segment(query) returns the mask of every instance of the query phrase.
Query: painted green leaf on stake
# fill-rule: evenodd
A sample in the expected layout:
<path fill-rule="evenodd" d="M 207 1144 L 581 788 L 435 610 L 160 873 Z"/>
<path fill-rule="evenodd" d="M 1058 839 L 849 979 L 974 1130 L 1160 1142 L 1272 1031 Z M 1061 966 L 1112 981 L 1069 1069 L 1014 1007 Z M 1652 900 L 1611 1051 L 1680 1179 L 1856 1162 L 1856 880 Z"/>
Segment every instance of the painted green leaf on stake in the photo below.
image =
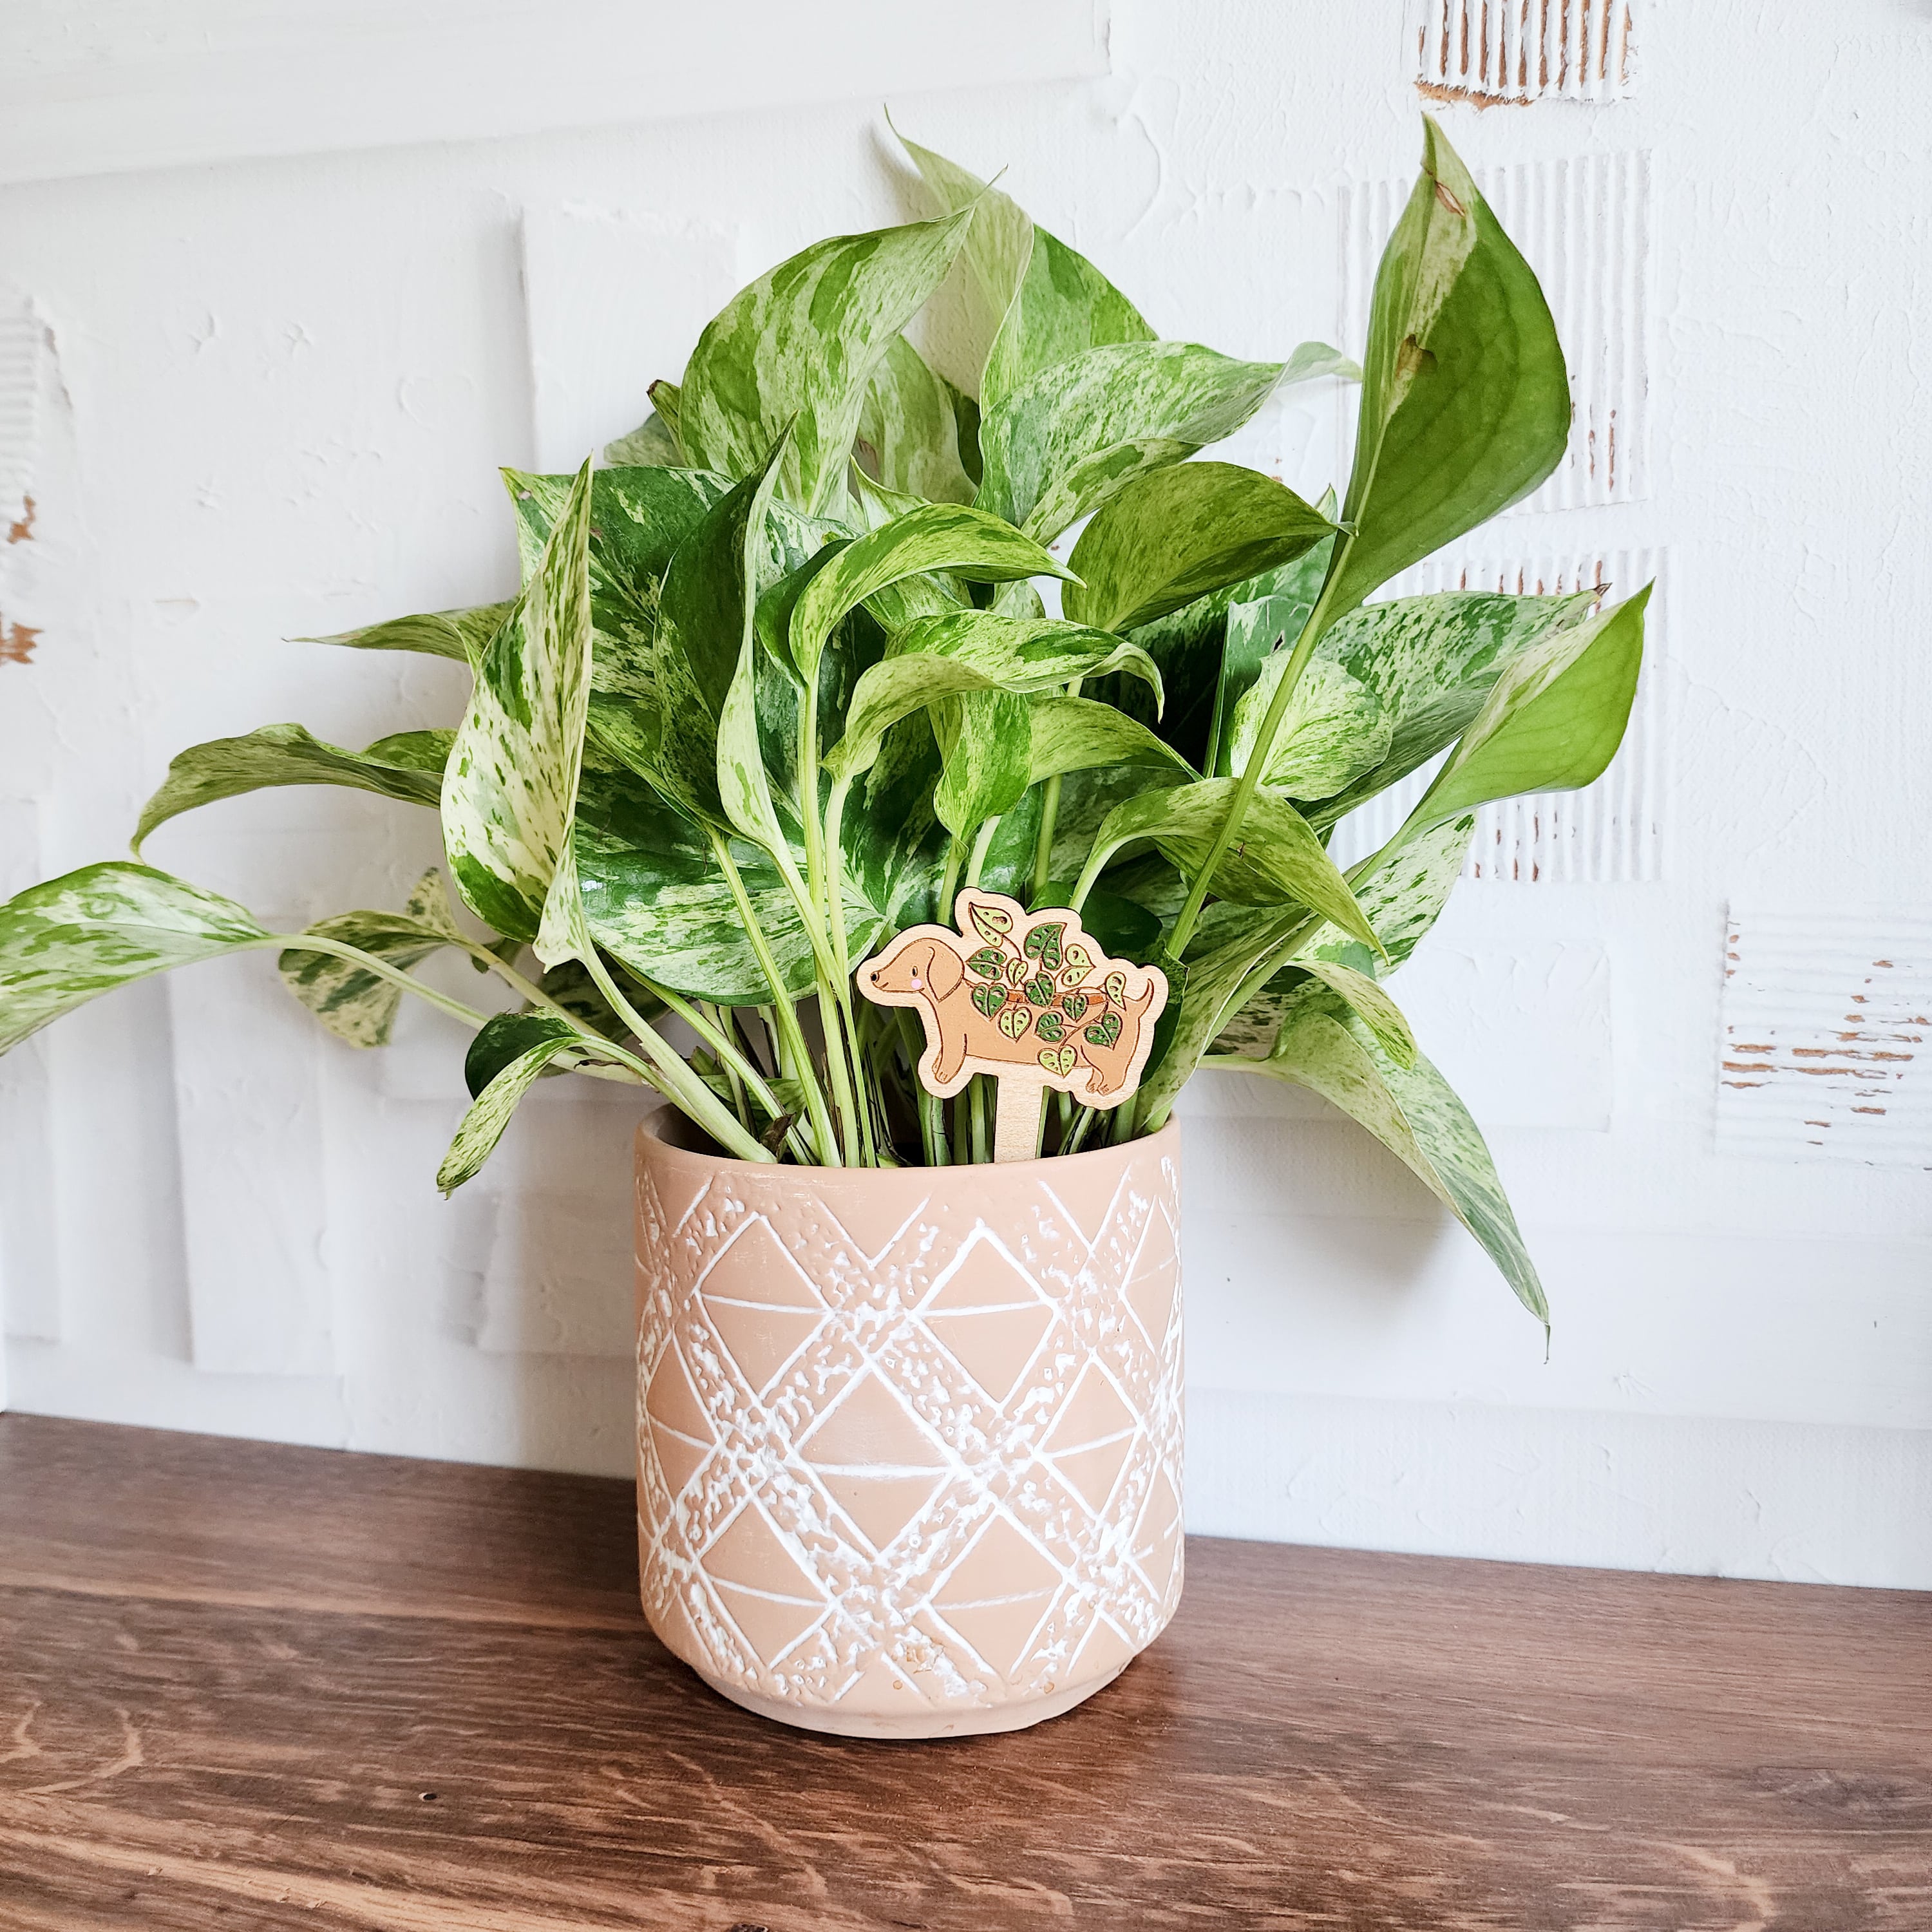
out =
<path fill-rule="evenodd" d="M 0 1052 L 4 1052 L 52 1021 L 97 996 L 158 971 L 272 943 L 269 934 L 243 907 L 149 867 L 112 861 L 91 866 L 23 891 L 0 908 Z"/>

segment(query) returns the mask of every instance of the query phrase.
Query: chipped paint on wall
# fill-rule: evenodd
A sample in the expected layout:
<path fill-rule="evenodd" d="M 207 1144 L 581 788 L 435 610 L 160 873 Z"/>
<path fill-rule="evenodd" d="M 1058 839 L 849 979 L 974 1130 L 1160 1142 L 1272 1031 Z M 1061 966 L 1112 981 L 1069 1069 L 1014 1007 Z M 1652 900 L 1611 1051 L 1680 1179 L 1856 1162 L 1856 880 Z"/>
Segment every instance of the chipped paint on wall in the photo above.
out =
<path fill-rule="evenodd" d="M 1726 930 L 1723 1048 L 1717 1087 L 1716 1137 L 1719 1152 L 1774 1158 L 1850 1160 L 1870 1165 L 1932 1168 L 1932 922 L 1889 914 L 1864 917 L 1733 909 Z"/>
<path fill-rule="evenodd" d="M 1573 156 L 1474 172 L 1478 186 L 1541 281 L 1566 352 L 1574 413 L 1566 456 L 1552 477 L 1518 508 L 1526 512 L 1591 507 L 1639 500 L 1648 494 L 1651 198 L 1651 165 L 1647 152 Z M 1340 341 L 1365 340 L 1376 269 L 1408 193 L 1407 184 L 1384 182 L 1349 186 L 1342 201 Z"/>
<path fill-rule="evenodd" d="M 1610 767 L 1593 785 L 1580 791 L 1531 794 L 1482 807 L 1462 878 L 1510 884 L 1646 882 L 1664 876 L 1666 705 L 1669 682 L 1663 671 L 1667 614 L 1662 552 L 1636 549 L 1502 560 L 1431 560 L 1396 579 L 1390 592 L 1404 596 L 1460 590 L 1544 596 L 1588 590 L 1620 599 L 1654 580 L 1658 586 L 1647 612 L 1645 662 L 1624 741 Z M 1384 843 L 1420 799 L 1441 761 L 1437 759 L 1353 814 L 1337 828 L 1334 848 L 1340 863 L 1351 864 Z"/>
<path fill-rule="evenodd" d="M 1632 0 L 1413 0 L 1411 11 L 1416 86 L 1426 99 L 1485 107 L 1552 100 L 1601 103 L 1630 94 L 1635 38 Z"/>
<path fill-rule="evenodd" d="M 40 451 L 42 394 L 51 357 L 51 340 L 45 324 L 28 303 L 0 309 L 0 526 L 4 526 L 5 542 L 0 545 L 0 664 L 28 662 L 43 627 L 22 621 L 14 596 L 19 573 L 8 566 L 16 547 L 33 541 L 38 507 L 34 494 Z"/>

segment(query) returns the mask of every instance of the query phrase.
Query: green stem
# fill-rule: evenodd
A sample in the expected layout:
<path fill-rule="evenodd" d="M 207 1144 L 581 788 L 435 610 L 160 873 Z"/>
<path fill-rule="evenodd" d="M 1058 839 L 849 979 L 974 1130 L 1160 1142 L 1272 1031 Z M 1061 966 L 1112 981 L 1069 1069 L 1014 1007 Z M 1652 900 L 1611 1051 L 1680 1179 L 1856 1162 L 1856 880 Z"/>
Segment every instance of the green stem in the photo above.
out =
<path fill-rule="evenodd" d="M 986 1092 L 988 1076 L 976 1074 L 971 1078 L 968 1088 L 973 1160 L 975 1164 L 986 1164 L 989 1159 L 989 1150 Z"/>
<path fill-rule="evenodd" d="M 944 867 L 937 911 L 938 922 L 942 925 L 952 925 L 952 902 L 956 892 L 959 871 L 964 851 L 962 840 L 956 835 L 950 841 Z"/>
<path fill-rule="evenodd" d="M 714 830 L 706 829 L 714 858 L 726 879 L 754 956 L 774 997 L 770 1013 L 791 1066 L 801 1085 L 820 1165 L 841 1166 L 837 1136 L 794 1007 L 787 994 L 782 972 L 752 904 L 749 896 L 724 838 Z"/>
<path fill-rule="evenodd" d="M 1219 864 L 1238 836 L 1248 806 L 1268 765 L 1276 734 L 1302 672 L 1330 622 L 1330 606 L 1353 538 L 1346 537 L 1338 546 L 1320 595 L 1309 614 L 1274 693 L 1221 826 L 1177 918 L 1167 948 L 1170 956 L 1179 959 L 1192 936 Z"/>
<path fill-rule="evenodd" d="M 1039 909 L 1050 885 L 1052 853 L 1062 791 L 1062 776 L 1057 773 L 1046 781 L 1042 795 L 1042 817 L 1037 838 L 1030 897 L 1030 909 Z M 1083 680 L 1075 678 L 1066 686 L 1066 695 L 1078 696 Z"/>
<path fill-rule="evenodd" d="M 777 1157 L 755 1139 L 682 1059 L 629 1004 L 592 944 L 580 962 L 620 1018 L 631 1029 L 643 1050 L 653 1084 L 723 1147 L 737 1157 L 766 1164 Z M 622 1049 L 611 1049 L 628 1064 L 643 1065 Z M 592 1034 L 602 1046 L 609 1045 Z"/>
<path fill-rule="evenodd" d="M 998 815 L 984 821 L 976 836 L 967 870 L 966 884 L 968 887 L 978 886 L 993 838 L 1001 821 Z"/>
<path fill-rule="evenodd" d="M 277 936 L 252 943 L 256 950 L 271 947 L 323 953 L 356 965 L 419 997 L 434 1006 L 478 1030 L 489 1016 L 422 982 L 410 974 L 350 944 L 310 933 Z"/>

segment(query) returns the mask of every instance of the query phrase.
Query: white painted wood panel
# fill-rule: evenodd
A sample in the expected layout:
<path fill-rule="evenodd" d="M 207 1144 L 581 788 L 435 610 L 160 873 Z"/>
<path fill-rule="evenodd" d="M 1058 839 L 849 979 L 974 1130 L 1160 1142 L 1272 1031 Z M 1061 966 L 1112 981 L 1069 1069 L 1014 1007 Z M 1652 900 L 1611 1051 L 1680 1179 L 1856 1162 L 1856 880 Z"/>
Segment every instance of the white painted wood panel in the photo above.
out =
<path fill-rule="evenodd" d="M 1552 100 L 1598 104 L 1624 98 L 1631 92 L 1635 31 L 1634 0 L 1410 0 L 1416 86 L 1426 99 L 1486 106 Z"/>
<path fill-rule="evenodd" d="M 0 181 L 26 181 L 248 158 L 483 138 L 718 114 L 928 90 L 1072 79 L 1106 73 L 1107 0 L 994 0 L 907 6 L 900 0 L 839 0 L 808 8 L 770 0 L 694 6 L 662 0 L 14 0 L 0 12 Z"/>

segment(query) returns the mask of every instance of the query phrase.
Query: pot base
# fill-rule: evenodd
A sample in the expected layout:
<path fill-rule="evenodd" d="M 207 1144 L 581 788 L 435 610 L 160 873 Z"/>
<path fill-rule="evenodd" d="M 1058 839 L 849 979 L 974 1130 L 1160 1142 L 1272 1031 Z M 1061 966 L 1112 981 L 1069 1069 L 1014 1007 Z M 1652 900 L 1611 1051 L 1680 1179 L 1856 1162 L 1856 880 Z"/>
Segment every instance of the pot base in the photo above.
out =
<path fill-rule="evenodd" d="M 754 1692 L 697 1666 L 691 1666 L 707 1686 L 722 1696 L 754 1714 L 794 1728 L 827 1735 L 857 1738 L 910 1741 L 980 1736 L 1024 1729 L 1068 1712 L 1106 1688 L 1120 1675 L 1124 1664 L 1106 1676 L 1036 1700 L 950 1712 L 940 1710 L 903 1714 L 842 1714 L 837 1706 L 808 1706 Z"/>

